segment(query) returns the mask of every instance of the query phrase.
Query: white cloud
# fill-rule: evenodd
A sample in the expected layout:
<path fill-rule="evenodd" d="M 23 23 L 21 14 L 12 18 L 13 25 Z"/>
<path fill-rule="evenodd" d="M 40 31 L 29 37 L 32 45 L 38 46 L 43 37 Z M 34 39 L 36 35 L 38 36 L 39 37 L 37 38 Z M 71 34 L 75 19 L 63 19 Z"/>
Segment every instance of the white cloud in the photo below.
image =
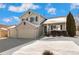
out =
<path fill-rule="evenodd" d="M 19 17 L 13 16 L 12 17 L 3 19 L 4 22 L 8 23 L 14 21 L 19 21 Z"/>
<path fill-rule="evenodd" d="M 47 12 L 51 14 L 56 14 L 56 8 L 52 8 L 54 7 L 50 8 L 47 8 Z"/>
<path fill-rule="evenodd" d="M 51 3 L 48 3 L 46 6 L 45 11 L 46 9 L 48 13 L 53 14 L 55 15 L 56 13 L 56 8 L 52 7 L 51 8 Z"/>
<path fill-rule="evenodd" d="M 33 5 L 32 8 L 32 9 L 36 9 L 41 8 L 37 5 Z"/>
<path fill-rule="evenodd" d="M 48 11 L 48 13 L 55 14 L 56 14 L 56 9 L 54 8 L 49 8 Z"/>
<path fill-rule="evenodd" d="M 20 21 L 19 17 L 14 16 L 12 17 L 15 22 L 19 23 L 21 20 Z"/>
<path fill-rule="evenodd" d="M 29 9 L 35 9 L 40 8 L 39 5 L 35 5 L 31 3 L 23 3 L 22 5 L 17 7 L 12 5 L 13 6 L 10 6 L 8 10 L 10 11 L 17 12 L 23 12 L 28 10 Z"/>
<path fill-rule="evenodd" d="M 19 20 L 19 17 L 13 16 L 13 19 Z"/>
<path fill-rule="evenodd" d="M 7 6 L 5 4 L 1 3 L 0 4 L 0 8 L 5 8 Z"/>
<path fill-rule="evenodd" d="M 3 20 L 3 21 L 9 23 L 7 22 L 11 22 L 12 18 L 6 18 L 4 19 Z"/>
<path fill-rule="evenodd" d="M 70 8 L 71 10 L 75 9 L 79 9 L 79 3 L 72 3 L 70 7 L 72 8 Z"/>

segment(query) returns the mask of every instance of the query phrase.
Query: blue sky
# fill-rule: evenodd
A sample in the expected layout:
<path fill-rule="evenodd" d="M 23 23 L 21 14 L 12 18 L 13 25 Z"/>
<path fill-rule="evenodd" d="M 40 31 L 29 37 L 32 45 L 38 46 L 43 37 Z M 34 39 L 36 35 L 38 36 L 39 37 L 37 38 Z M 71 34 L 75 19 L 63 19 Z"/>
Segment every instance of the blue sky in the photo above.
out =
<path fill-rule="evenodd" d="M 71 4 L 73 3 L 0 3 L 0 24 L 10 25 L 14 25 L 19 23 L 20 21 L 19 17 L 25 13 L 26 11 L 27 13 L 27 10 L 31 9 L 32 10 L 37 13 L 38 13 L 43 16 L 47 18 L 51 18 L 61 16 L 68 16 L 66 15 L 70 12 L 68 11 L 73 12 L 71 13 L 75 16 L 79 14 L 79 4 L 75 3 Z"/>

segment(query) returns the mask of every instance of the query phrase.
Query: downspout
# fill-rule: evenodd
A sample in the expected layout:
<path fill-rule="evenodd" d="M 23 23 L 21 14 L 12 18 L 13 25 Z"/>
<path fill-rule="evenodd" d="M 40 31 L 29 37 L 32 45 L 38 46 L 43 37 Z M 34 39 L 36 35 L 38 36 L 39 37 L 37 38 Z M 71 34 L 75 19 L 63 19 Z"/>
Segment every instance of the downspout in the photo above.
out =
<path fill-rule="evenodd" d="M 10 29 L 8 29 L 8 39 L 10 36 Z"/>
<path fill-rule="evenodd" d="M 16 27 L 16 37 L 18 40 L 18 31 Z"/>

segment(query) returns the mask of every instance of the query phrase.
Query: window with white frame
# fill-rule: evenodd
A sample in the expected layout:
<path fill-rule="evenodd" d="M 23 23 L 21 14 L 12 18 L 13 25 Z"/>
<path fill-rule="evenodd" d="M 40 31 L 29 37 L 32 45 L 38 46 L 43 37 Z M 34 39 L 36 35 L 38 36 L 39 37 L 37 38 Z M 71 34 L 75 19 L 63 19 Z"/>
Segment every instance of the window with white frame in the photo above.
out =
<path fill-rule="evenodd" d="M 53 25 L 53 30 L 56 30 L 56 25 Z"/>
<path fill-rule="evenodd" d="M 34 22 L 35 17 L 30 17 L 30 22 Z"/>

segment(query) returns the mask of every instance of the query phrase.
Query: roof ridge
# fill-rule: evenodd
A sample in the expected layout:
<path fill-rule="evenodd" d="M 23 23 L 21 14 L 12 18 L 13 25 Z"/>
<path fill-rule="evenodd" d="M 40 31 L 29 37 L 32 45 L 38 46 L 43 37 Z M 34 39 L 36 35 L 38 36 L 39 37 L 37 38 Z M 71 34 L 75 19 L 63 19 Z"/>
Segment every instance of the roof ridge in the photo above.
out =
<path fill-rule="evenodd" d="M 24 14 L 19 17 L 21 17 L 30 11 L 31 12 L 37 14 L 46 19 L 47 19 L 45 16 L 41 15 L 40 14 L 36 12 L 31 9 L 28 10 L 24 12 L 26 13 L 22 13 Z"/>
<path fill-rule="evenodd" d="M 67 16 L 58 16 L 49 18 L 48 19 L 56 18 L 65 17 Z"/>

